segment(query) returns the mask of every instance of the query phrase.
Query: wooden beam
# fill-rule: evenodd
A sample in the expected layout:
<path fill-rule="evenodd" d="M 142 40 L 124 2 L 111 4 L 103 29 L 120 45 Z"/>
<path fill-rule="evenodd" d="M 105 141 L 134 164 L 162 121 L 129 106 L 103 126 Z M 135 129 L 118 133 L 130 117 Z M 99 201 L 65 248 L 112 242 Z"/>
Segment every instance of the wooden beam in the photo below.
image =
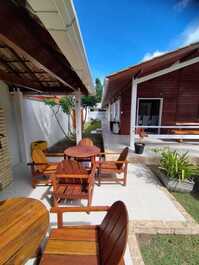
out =
<path fill-rule="evenodd" d="M 199 62 L 199 56 L 194 58 L 180 63 L 174 64 L 171 66 L 162 70 L 155 72 L 151 74 L 147 75 L 146 76 L 135 79 L 136 83 L 139 84 L 155 78 L 169 73 L 186 67 L 188 66 Z"/>
<path fill-rule="evenodd" d="M 17 77 L 15 73 L 8 73 L 2 70 L 0 70 L 0 80 L 4 81 L 5 82 L 10 85 L 16 85 L 14 86 L 24 87 L 36 91 L 34 92 L 42 93 L 42 86 L 39 85 L 37 81 L 35 81 L 22 77 L 24 78 L 22 78 L 18 76 Z"/>
<path fill-rule="evenodd" d="M 39 68 L 44 70 L 52 76 L 58 80 L 64 85 L 70 89 L 77 90 L 78 86 L 84 94 L 88 92 L 76 73 L 72 68 L 70 64 L 61 52 L 49 33 L 39 21 L 38 18 L 36 20 L 33 14 L 29 14 L 28 10 L 10 0 L 6 1 L 0 1 L 0 40 L 7 45 L 14 49 L 17 53 L 22 54 Z M 76 87 L 73 86 L 73 82 L 68 81 L 70 77 L 79 85 Z"/>

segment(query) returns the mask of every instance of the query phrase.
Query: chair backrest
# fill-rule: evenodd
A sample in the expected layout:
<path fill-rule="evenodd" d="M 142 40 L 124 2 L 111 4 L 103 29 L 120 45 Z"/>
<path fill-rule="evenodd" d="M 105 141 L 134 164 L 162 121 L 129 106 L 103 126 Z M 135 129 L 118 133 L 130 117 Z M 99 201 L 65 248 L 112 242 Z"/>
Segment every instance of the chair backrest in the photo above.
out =
<path fill-rule="evenodd" d="M 41 149 L 35 148 L 34 150 L 33 148 L 32 155 L 32 161 L 36 164 L 42 163 L 43 164 L 47 164 L 48 162 L 48 161 L 45 155 Z M 42 172 L 46 169 L 47 165 L 36 165 L 37 170 L 41 173 Z"/>
<path fill-rule="evenodd" d="M 80 140 L 79 145 L 82 146 L 93 146 L 94 145 L 92 140 L 89 138 L 82 138 L 84 139 Z"/>
<path fill-rule="evenodd" d="M 125 147 L 120 154 L 119 159 L 118 157 L 117 161 L 125 161 L 126 160 L 128 155 L 129 149 L 128 147 Z M 122 168 L 123 164 L 117 164 L 117 168 L 120 170 Z"/>
<path fill-rule="evenodd" d="M 105 217 L 101 225 L 100 226 L 99 232 L 100 260 L 100 265 L 118 265 L 121 260 L 122 256 L 123 257 L 127 242 L 128 232 L 128 215 L 126 207 L 124 203 L 120 201 L 116 201 L 111 207 Z"/>

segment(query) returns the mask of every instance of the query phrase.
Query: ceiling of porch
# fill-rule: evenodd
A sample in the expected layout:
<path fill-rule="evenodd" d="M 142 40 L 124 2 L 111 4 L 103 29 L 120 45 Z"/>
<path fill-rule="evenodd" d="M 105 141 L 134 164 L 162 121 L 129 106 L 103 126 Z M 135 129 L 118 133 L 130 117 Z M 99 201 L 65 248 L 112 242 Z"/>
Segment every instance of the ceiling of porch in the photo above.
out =
<path fill-rule="evenodd" d="M 88 94 L 89 91 L 80 78 L 67 59 L 63 54 L 51 36 L 38 17 L 25 7 L 25 1 L 13 1 L 9 0 L 0 2 L 0 79 L 8 84 L 11 92 L 18 87 L 24 94 L 33 95 L 44 95 L 48 94 L 55 95 L 63 95 L 70 94 L 80 89 L 83 94 Z"/>

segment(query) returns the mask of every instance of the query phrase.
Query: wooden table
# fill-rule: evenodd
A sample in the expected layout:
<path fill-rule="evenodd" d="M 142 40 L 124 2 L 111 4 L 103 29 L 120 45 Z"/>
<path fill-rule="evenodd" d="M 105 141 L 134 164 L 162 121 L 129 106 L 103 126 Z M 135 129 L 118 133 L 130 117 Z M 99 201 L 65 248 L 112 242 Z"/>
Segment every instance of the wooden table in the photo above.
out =
<path fill-rule="evenodd" d="M 48 228 L 49 222 L 49 214 L 47 210 L 43 204 L 39 201 L 34 199 L 28 198 L 14 198 L 3 201 L 0 201 L 0 265 L 8 265 L 12 264 L 17 265 L 21 265 L 25 263 L 28 259 L 34 256 L 37 252 L 40 246 L 41 241 L 43 240 L 46 234 Z"/>
<path fill-rule="evenodd" d="M 100 148 L 99 148 L 95 146 L 82 146 L 79 145 L 71 147 L 67 148 L 64 152 L 64 155 L 70 158 L 70 157 L 79 158 L 91 158 L 92 165 L 93 164 L 95 164 L 95 158 L 100 152 Z"/>

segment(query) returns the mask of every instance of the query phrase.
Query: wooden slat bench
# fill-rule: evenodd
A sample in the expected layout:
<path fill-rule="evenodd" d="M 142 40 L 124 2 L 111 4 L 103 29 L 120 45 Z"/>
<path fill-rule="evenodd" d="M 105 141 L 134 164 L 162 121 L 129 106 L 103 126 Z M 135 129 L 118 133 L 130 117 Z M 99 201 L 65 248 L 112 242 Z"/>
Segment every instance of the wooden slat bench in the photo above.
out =
<path fill-rule="evenodd" d="M 172 129 L 171 132 L 172 134 L 179 135 L 199 135 L 199 129 Z M 183 142 L 183 139 L 178 139 L 179 142 Z"/>
<path fill-rule="evenodd" d="M 52 230 L 41 260 L 40 265 L 53 265 L 57 264 L 78 265 L 124 265 L 123 255 L 126 247 L 128 230 L 128 214 L 125 206 L 123 202 L 117 201 L 110 207 L 72 207 L 52 208 L 51 213 L 57 213 L 58 221 L 58 228 Z M 63 213 L 66 212 L 80 212 L 101 211 L 108 211 L 103 221 L 100 225 L 92 226 L 94 225 L 80 226 L 63 226 Z"/>

